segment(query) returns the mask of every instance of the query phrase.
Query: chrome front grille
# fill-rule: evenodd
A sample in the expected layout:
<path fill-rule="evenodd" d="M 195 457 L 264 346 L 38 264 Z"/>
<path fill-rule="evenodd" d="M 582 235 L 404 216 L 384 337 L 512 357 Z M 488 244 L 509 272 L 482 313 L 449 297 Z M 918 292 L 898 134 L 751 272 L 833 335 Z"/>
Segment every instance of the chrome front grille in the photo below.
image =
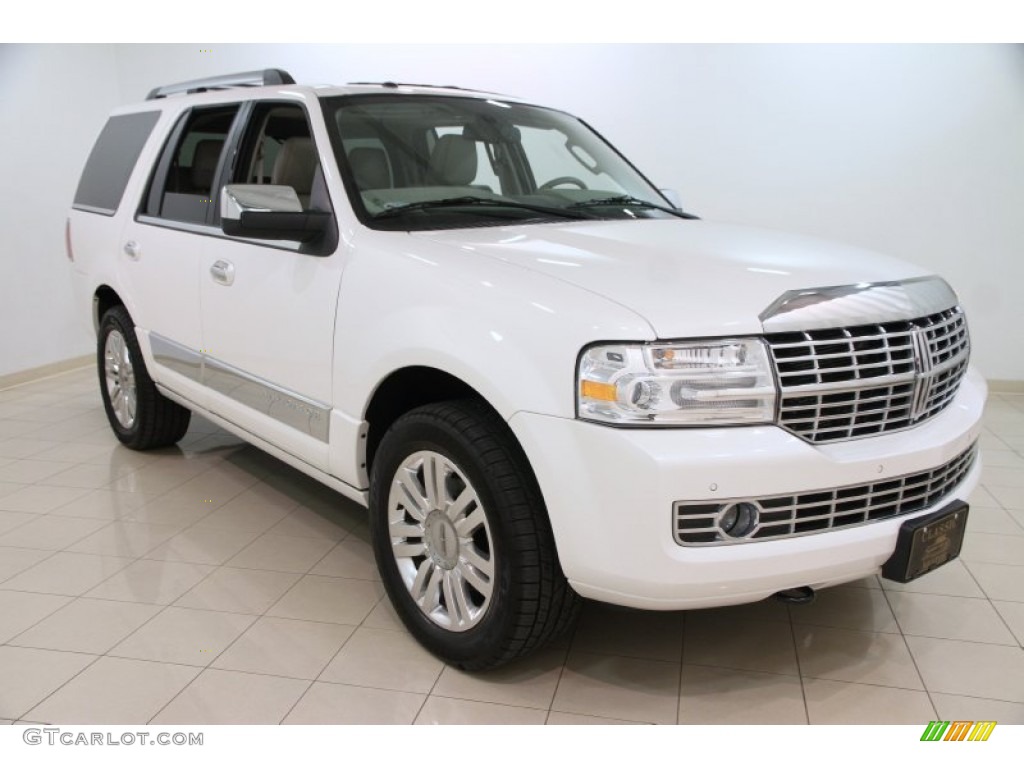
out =
<path fill-rule="evenodd" d="M 720 545 L 786 538 L 859 525 L 909 514 L 929 508 L 943 501 L 966 478 L 976 459 L 976 444 L 952 460 L 931 470 L 866 484 L 746 500 L 731 500 L 699 503 L 675 502 L 673 509 L 675 541 L 683 545 Z M 718 522 L 722 509 L 736 501 L 755 504 L 759 511 L 757 527 L 745 538 L 730 539 L 719 530 Z"/>
<path fill-rule="evenodd" d="M 967 367 L 970 345 L 965 315 L 958 307 L 912 320 L 819 330 L 777 333 L 766 335 L 780 388 L 779 424 L 809 442 L 819 443 L 856 438 L 904 429 L 937 415 L 952 401 Z"/>

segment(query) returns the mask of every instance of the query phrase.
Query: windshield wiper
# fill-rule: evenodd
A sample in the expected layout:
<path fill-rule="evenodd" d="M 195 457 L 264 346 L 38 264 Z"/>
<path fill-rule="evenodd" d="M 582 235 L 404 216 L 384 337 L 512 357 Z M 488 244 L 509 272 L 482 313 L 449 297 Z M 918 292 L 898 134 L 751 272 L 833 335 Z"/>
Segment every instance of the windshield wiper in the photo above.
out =
<path fill-rule="evenodd" d="M 592 207 L 613 206 L 640 207 L 660 210 L 684 219 L 700 219 L 695 215 L 677 209 L 643 200 L 629 195 L 594 199 L 575 203 L 567 207 L 571 209 L 583 209 Z"/>
<path fill-rule="evenodd" d="M 394 217 L 412 211 L 432 209 L 436 208 L 483 207 L 494 207 L 511 208 L 531 211 L 564 218 L 577 219 L 585 219 L 593 217 L 577 211 L 571 211 L 565 208 L 537 205 L 515 201 L 480 197 L 467 195 L 463 196 L 423 201 L 388 208 L 373 215 L 373 220 Z"/>

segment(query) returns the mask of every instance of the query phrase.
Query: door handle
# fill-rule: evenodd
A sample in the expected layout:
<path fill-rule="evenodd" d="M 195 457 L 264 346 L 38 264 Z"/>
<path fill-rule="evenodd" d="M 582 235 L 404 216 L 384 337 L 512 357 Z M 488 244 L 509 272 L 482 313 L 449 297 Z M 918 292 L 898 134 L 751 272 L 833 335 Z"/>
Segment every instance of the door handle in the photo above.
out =
<path fill-rule="evenodd" d="M 124 253 L 133 260 L 138 260 L 141 255 L 141 248 L 137 241 L 131 240 L 125 243 L 123 247 Z"/>
<path fill-rule="evenodd" d="M 210 267 L 210 272 L 215 282 L 219 283 L 226 286 L 230 286 L 233 283 L 235 274 L 234 265 L 228 261 L 218 260 Z"/>

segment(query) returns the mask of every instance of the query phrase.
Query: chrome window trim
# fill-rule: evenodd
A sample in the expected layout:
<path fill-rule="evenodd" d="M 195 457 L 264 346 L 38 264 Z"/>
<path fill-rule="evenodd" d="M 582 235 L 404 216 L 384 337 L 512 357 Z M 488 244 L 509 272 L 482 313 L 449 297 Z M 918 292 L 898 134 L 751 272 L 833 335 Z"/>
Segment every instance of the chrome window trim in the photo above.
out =
<path fill-rule="evenodd" d="M 329 442 L 330 415 L 331 409 L 329 405 L 295 392 L 153 332 L 148 332 L 150 346 L 155 361 L 171 370 L 259 412 L 283 424 L 322 442 Z"/>
<path fill-rule="evenodd" d="M 240 243 L 244 243 L 265 248 L 285 251 L 293 253 L 298 253 L 303 244 L 296 241 L 271 241 L 252 238 L 235 237 L 225 234 L 222 229 L 216 226 L 186 222 L 140 214 L 136 217 L 136 221 L 141 224 L 192 233 Z M 332 254 L 315 255 L 318 259 Z"/>
<path fill-rule="evenodd" d="M 904 280 L 821 287 L 790 291 L 783 294 L 758 315 L 765 333 L 804 331 L 882 323 L 930 315 L 950 308 L 958 303 L 957 295 L 941 277 L 928 276 Z"/>
<path fill-rule="evenodd" d="M 80 211 L 93 213 L 111 217 L 116 214 L 116 209 L 106 208 L 81 204 L 72 204 L 72 209 Z"/>
<path fill-rule="evenodd" d="M 163 218 L 146 215 L 140 215 L 135 219 L 138 223 L 143 224 L 193 233 L 213 236 L 226 237 L 220 229 L 211 225 L 199 224 L 191 222 L 185 222 L 167 218 Z"/>

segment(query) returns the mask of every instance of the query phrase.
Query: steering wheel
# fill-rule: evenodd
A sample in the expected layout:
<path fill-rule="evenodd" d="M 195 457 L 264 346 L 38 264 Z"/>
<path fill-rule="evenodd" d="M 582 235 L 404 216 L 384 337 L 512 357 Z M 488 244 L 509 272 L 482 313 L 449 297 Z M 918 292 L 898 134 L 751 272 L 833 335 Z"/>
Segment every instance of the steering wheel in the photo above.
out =
<path fill-rule="evenodd" d="M 538 187 L 538 191 L 543 191 L 552 189 L 560 185 L 569 184 L 576 186 L 580 189 L 584 190 L 588 189 L 585 183 L 581 180 L 575 177 L 569 176 L 558 176 L 542 184 Z"/>

